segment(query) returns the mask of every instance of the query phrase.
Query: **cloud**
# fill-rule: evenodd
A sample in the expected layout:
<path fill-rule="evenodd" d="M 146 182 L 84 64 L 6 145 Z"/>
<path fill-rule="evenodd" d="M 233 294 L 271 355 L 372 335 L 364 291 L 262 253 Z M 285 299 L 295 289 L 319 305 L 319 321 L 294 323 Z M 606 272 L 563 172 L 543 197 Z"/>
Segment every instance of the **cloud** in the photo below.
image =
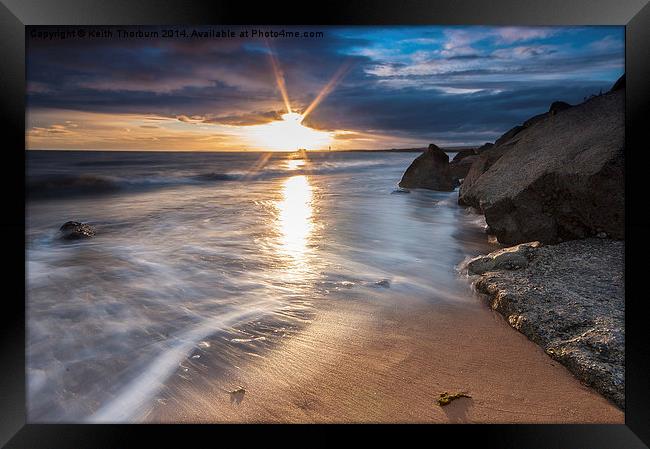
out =
<path fill-rule="evenodd" d="M 36 136 L 41 136 L 54 134 L 58 134 L 69 135 L 74 134 L 73 128 L 77 128 L 77 125 L 69 121 L 64 124 L 52 124 L 46 127 L 36 126 L 32 127 L 29 131 L 31 135 Z"/>
<path fill-rule="evenodd" d="M 205 120 L 206 123 L 242 126 L 250 126 L 268 123 L 279 120 L 281 120 L 281 115 L 287 111 L 268 111 L 266 112 L 256 112 L 244 114 L 212 117 Z"/>
<path fill-rule="evenodd" d="M 577 102 L 587 95 L 609 87 L 624 70 L 623 28 L 611 27 L 558 28 L 540 27 L 339 27 L 327 28 L 324 39 L 273 39 L 272 47 L 283 73 L 292 109 L 303 112 L 345 64 L 351 67 L 305 122 L 319 129 L 336 132 L 337 139 L 352 145 L 359 143 L 392 146 L 399 143 L 441 140 L 475 143 L 496 136 L 534 114 L 545 111 L 553 100 Z M 272 70 L 268 47 L 260 40 L 118 40 L 43 41 L 27 40 L 27 95 L 29 134 L 41 138 L 40 145 L 48 142 L 43 136 L 56 136 L 80 142 L 108 147 L 120 145 L 120 137 L 131 147 L 142 142 L 156 141 L 171 145 L 187 145 L 192 134 L 197 142 L 228 146 L 237 144 L 246 127 L 277 121 L 285 110 Z M 80 126 L 64 126 L 69 119 Z M 110 133 L 109 125 L 121 133 Z M 103 125 L 91 121 L 103 119 Z"/>
<path fill-rule="evenodd" d="M 538 27 L 502 27 L 496 29 L 495 33 L 498 37 L 497 42 L 504 44 L 510 44 L 518 42 L 528 41 L 538 39 L 545 39 L 551 37 L 559 32 L 558 28 Z"/>
<path fill-rule="evenodd" d="M 502 59 L 515 59 L 538 58 L 551 55 L 558 52 L 557 47 L 549 45 L 538 45 L 534 46 L 520 46 L 495 50 L 492 54 L 495 58 Z"/>
<path fill-rule="evenodd" d="M 608 35 L 603 38 L 599 40 L 593 42 L 589 44 L 590 49 L 597 51 L 623 51 L 624 47 L 624 43 L 623 39 L 610 35 Z"/>
<path fill-rule="evenodd" d="M 185 115 L 180 115 L 175 118 L 180 121 L 186 123 L 202 123 L 205 121 L 205 117 L 194 115 L 196 116 L 189 117 Z"/>

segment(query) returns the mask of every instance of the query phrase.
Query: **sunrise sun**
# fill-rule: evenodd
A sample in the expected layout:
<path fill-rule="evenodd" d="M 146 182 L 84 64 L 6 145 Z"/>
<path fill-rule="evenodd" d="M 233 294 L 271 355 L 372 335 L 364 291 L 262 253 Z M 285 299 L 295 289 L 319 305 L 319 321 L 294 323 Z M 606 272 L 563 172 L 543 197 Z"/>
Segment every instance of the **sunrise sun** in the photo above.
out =
<path fill-rule="evenodd" d="M 277 85 L 287 112 L 282 115 L 280 120 L 261 125 L 248 126 L 248 136 L 252 144 L 259 148 L 276 151 L 295 151 L 300 149 L 315 150 L 329 148 L 334 138 L 334 133 L 314 129 L 303 124 L 306 117 L 312 113 L 342 78 L 350 65 L 345 65 L 338 69 L 330 81 L 326 84 L 302 113 L 295 112 L 292 108 L 287 90 L 283 73 L 274 54 L 269 51 L 269 57 Z"/>
<path fill-rule="evenodd" d="M 249 135 L 254 144 L 257 146 L 276 151 L 293 151 L 304 148 L 309 150 L 322 149 L 327 148 L 331 143 L 333 137 L 331 132 L 321 131 L 305 126 L 302 122 L 304 118 L 301 114 L 294 112 L 288 112 L 282 115 L 282 120 L 275 121 L 267 124 L 251 126 L 249 130 Z"/>

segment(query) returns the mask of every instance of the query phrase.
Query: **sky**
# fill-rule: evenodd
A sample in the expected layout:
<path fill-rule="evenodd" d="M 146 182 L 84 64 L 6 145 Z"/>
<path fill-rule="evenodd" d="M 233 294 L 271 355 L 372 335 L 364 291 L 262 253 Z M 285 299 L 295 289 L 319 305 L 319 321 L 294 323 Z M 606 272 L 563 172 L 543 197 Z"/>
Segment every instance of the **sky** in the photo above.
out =
<path fill-rule="evenodd" d="M 607 90 L 624 73 L 624 28 L 608 26 L 574 27 L 491 27 L 469 26 L 447 27 L 218 27 L 195 28 L 202 31 L 232 29 L 236 38 L 149 37 L 117 37 L 118 26 L 110 29 L 114 36 L 56 39 L 44 38 L 42 32 L 65 29 L 60 27 L 27 27 L 27 120 L 26 139 L 27 149 L 150 150 L 201 151 L 292 150 L 291 146 L 305 146 L 309 149 L 379 149 L 421 147 L 433 143 L 442 146 L 477 145 L 497 139 L 504 132 L 532 116 L 546 111 L 553 101 L 560 100 L 575 104 L 592 94 Z M 238 37 L 244 30 L 322 31 L 323 37 L 273 38 Z M 129 30 L 161 31 L 170 27 L 129 28 Z M 174 27 L 189 34 L 195 27 Z"/>

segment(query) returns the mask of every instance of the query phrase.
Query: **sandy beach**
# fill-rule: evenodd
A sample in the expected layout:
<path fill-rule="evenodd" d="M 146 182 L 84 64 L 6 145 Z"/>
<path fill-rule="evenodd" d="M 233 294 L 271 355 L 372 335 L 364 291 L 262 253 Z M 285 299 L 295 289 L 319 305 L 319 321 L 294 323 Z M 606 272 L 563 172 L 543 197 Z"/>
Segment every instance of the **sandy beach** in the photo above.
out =
<path fill-rule="evenodd" d="M 167 399 L 159 399 L 144 416 L 144 422 L 295 422 L 309 423 L 336 422 L 509 423 L 624 423 L 624 413 L 598 394 L 580 383 L 562 366 L 552 360 L 536 345 L 505 323 L 502 317 L 481 304 L 430 304 L 404 298 L 389 303 L 337 303 L 318 313 L 311 324 L 268 353 L 249 357 L 247 362 L 216 373 L 211 381 L 201 384 L 175 376 L 166 393 Z M 472 398 L 461 398 L 444 407 L 437 406 L 436 400 L 439 394 L 445 392 L 466 391 Z M 246 390 L 244 394 L 228 394 L 240 386 Z"/>

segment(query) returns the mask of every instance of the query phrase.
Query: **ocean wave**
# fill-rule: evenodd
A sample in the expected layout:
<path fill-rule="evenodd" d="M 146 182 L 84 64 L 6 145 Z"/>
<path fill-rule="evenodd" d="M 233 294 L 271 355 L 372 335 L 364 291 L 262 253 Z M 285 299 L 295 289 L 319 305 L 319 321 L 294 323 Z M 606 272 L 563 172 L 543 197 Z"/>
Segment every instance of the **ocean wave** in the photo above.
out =
<path fill-rule="evenodd" d="M 240 166 L 238 171 L 223 172 L 219 171 L 178 171 L 172 166 L 155 166 L 151 172 L 145 174 L 139 173 L 140 169 L 133 171 L 129 170 L 128 165 L 141 165 L 139 161 L 129 161 L 124 164 L 118 160 L 79 161 L 73 165 L 80 166 L 113 166 L 118 167 L 123 176 L 93 173 L 69 173 L 32 175 L 27 178 L 27 196 L 31 199 L 51 199 L 102 195 L 137 191 L 175 186 L 231 181 L 260 181 L 299 175 L 323 175 L 379 169 L 390 167 L 390 162 L 380 160 L 350 161 L 320 161 L 307 159 L 303 166 L 289 168 L 272 164 L 252 171 Z"/>
<path fill-rule="evenodd" d="M 75 163 L 74 166 L 87 167 L 93 167 L 116 166 L 135 166 L 137 165 L 150 166 L 156 161 L 146 160 L 125 160 L 114 159 L 110 160 L 100 160 L 80 161 Z"/>
<path fill-rule="evenodd" d="M 228 174 L 211 172 L 209 173 L 203 173 L 193 176 L 192 179 L 199 181 L 204 181 L 208 182 L 213 181 L 221 181 L 236 180 L 240 176 L 233 174 Z"/>
<path fill-rule="evenodd" d="M 88 175 L 59 175 L 42 177 L 28 181 L 27 188 L 28 197 L 35 198 L 45 198 L 66 196 L 89 195 L 112 193 L 120 190 L 120 184 L 113 178 L 104 176 Z"/>
<path fill-rule="evenodd" d="M 180 177 L 173 177 L 155 176 L 132 179 L 101 175 L 82 174 L 78 175 L 60 175 L 42 176 L 27 181 L 27 196 L 32 199 L 51 198 L 63 198 L 83 196 L 93 196 L 105 194 L 111 194 L 126 191 L 133 191 L 172 186 L 222 181 L 236 180 L 238 176 L 229 174 L 209 172 L 200 174 Z"/>

